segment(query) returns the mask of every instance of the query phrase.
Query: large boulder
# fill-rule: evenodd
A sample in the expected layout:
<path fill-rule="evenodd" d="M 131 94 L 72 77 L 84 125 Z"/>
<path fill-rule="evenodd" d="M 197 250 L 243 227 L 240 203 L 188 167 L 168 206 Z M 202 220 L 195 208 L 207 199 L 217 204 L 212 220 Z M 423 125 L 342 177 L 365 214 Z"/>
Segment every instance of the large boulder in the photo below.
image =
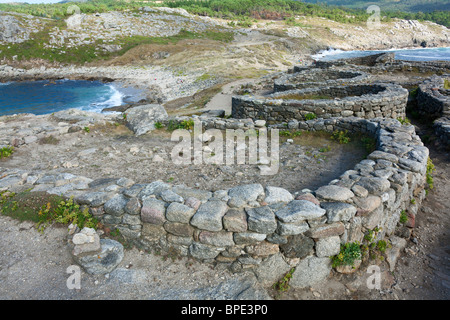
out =
<path fill-rule="evenodd" d="M 155 123 L 162 120 L 168 118 L 168 114 L 162 105 L 156 104 L 149 104 L 147 105 L 143 105 L 131 108 L 126 111 L 126 123 L 129 128 L 134 132 L 137 137 L 144 134 L 155 129 Z"/>

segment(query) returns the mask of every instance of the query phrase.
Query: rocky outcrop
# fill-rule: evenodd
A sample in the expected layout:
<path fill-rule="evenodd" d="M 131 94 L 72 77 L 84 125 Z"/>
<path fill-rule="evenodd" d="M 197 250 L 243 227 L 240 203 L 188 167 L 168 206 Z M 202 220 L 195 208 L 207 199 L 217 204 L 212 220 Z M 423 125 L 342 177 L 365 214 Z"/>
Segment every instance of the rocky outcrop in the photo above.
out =
<path fill-rule="evenodd" d="M 162 105 L 156 104 L 151 104 L 147 105 L 144 105 L 131 108 L 126 111 L 126 123 L 129 128 L 138 136 L 142 135 L 150 131 L 155 129 L 155 123 L 167 119 L 168 115 L 166 111 Z"/>
<path fill-rule="evenodd" d="M 30 35 L 26 28 L 22 26 L 22 23 L 17 19 L 14 16 L 6 15 L 0 13 L 0 42 L 4 41 L 8 43 L 19 43 L 28 40 Z"/>

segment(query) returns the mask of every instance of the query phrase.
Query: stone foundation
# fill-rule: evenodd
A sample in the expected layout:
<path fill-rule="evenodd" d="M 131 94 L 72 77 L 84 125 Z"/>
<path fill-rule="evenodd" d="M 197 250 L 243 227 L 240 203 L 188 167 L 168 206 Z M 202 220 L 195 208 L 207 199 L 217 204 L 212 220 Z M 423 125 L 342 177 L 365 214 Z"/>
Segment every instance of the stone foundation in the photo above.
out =
<path fill-rule="evenodd" d="M 428 150 L 422 143 L 411 125 L 401 125 L 397 120 L 375 119 L 371 120 L 349 117 L 322 119 L 298 122 L 292 128 L 302 130 L 322 130 L 330 132 L 345 130 L 367 134 L 375 138 L 377 142 L 377 149 L 352 169 L 345 172 L 337 179 L 315 190 L 303 190 L 295 196 L 283 188 L 252 184 L 216 191 L 194 189 L 158 181 L 138 185 L 125 177 L 118 179 L 104 178 L 96 181 L 70 174 L 47 175 L 43 172 L 35 172 L 23 170 L 0 170 L 0 190 L 13 190 L 20 187 L 74 198 L 79 204 L 89 207 L 90 213 L 111 228 L 117 228 L 124 237 L 139 247 L 146 249 L 156 249 L 189 257 L 208 263 L 225 263 L 234 272 L 252 270 L 263 284 L 269 285 L 283 277 L 292 267 L 296 267 L 291 284 L 295 287 L 305 287 L 326 278 L 331 270 L 331 256 L 338 254 L 341 244 L 362 240 L 366 232 L 379 227 L 378 240 L 394 237 L 396 233 L 404 235 L 407 228 L 399 223 L 401 211 L 405 210 L 412 221 L 425 194 L 425 179 Z M 202 120 L 204 127 L 214 128 L 235 127 L 246 129 L 254 127 L 253 121 L 194 118 Z"/>
<path fill-rule="evenodd" d="M 342 86 L 321 86 L 317 88 L 311 88 L 274 93 L 263 98 L 258 98 L 250 96 L 233 96 L 232 101 L 232 117 L 240 119 L 250 118 L 254 119 L 261 119 L 273 122 L 280 122 L 295 119 L 299 121 L 308 120 L 307 115 L 312 113 L 316 116 L 321 118 L 342 117 L 356 117 L 369 119 L 378 117 L 389 118 L 404 118 L 406 105 L 408 97 L 408 91 L 400 86 L 392 84 L 378 83 L 376 84 L 358 84 Z M 293 96 L 306 97 L 315 95 L 319 97 L 323 95 L 337 97 L 332 99 L 296 99 L 282 99 L 288 95 Z"/>
<path fill-rule="evenodd" d="M 363 81 L 368 80 L 369 76 L 368 74 L 362 72 L 350 71 L 344 71 L 328 69 L 309 69 L 303 70 L 294 68 L 294 73 L 284 75 L 274 81 L 274 91 L 277 92 L 310 87 L 315 87 L 323 85 L 332 86 L 346 84 L 359 83 Z"/>
<path fill-rule="evenodd" d="M 450 74 L 442 76 L 434 76 L 426 80 L 421 84 L 419 86 L 417 92 L 417 108 L 420 115 L 431 120 L 434 120 L 433 125 L 436 134 L 442 142 L 448 146 L 450 145 L 450 90 L 444 88 L 444 84 L 446 79 L 450 81 Z"/>

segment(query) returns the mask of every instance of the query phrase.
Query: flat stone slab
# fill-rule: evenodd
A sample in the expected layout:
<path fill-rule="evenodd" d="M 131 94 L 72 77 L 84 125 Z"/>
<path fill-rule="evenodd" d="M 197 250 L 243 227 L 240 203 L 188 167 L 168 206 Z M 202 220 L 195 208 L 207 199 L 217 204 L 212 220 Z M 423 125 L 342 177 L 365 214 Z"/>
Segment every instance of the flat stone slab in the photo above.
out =
<path fill-rule="evenodd" d="M 316 193 L 316 196 L 324 200 L 333 201 L 346 201 L 353 197 L 355 195 L 354 194 L 350 189 L 343 187 L 332 185 L 326 185 L 328 186 L 323 186 L 316 190 L 315 195 Z"/>
<path fill-rule="evenodd" d="M 122 260 L 124 256 L 123 245 L 118 242 L 114 240 L 108 239 L 101 239 L 100 242 L 101 247 L 101 251 L 92 255 L 88 255 L 80 257 L 73 256 L 75 262 L 81 266 L 87 273 L 95 275 L 99 275 L 109 273 L 113 271 L 119 264 Z"/>
<path fill-rule="evenodd" d="M 276 211 L 275 214 L 282 222 L 289 223 L 293 223 L 302 221 L 308 219 L 312 219 L 317 218 L 323 216 L 327 211 L 323 209 L 311 202 L 306 200 L 293 200 L 280 210 Z"/>

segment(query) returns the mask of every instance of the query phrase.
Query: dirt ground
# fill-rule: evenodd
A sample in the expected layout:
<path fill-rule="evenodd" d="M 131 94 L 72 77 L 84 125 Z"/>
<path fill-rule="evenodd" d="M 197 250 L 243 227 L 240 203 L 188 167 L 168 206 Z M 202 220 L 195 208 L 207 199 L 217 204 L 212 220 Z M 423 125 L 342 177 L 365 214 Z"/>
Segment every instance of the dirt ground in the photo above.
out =
<path fill-rule="evenodd" d="M 1 162 L 1 167 L 40 170 L 50 174 L 64 172 L 86 177 L 94 180 L 107 177 L 116 178 L 126 177 L 138 183 L 148 183 L 158 180 L 173 184 L 182 184 L 191 187 L 214 191 L 221 190 L 244 184 L 260 183 L 264 186 L 277 186 L 285 188 L 293 193 L 300 191 L 304 188 L 315 189 L 338 177 L 345 171 L 353 168 L 361 160 L 368 154 L 359 137 L 355 136 L 349 144 L 343 145 L 331 139 L 329 135 L 303 133 L 299 136 L 294 136 L 295 131 L 291 131 L 288 137 L 286 130 L 281 130 L 278 171 L 275 175 L 261 175 L 260 164 L 249 164 L 248 159 L 245 164 L 236 164 L 226 165 L 225 158 L 226 150 L 223 150 L 223 156 L 218 163 L 196 165 L 194 163 L 178 165 L 173 163 L 171 152 L 178 143 L 171 140 L 172 132 L 163 128 L 138 137 L 122 124 L 91 127 L 89 133 L 82 131 L 61 135 L 53 139 L 39 140 L 29 145 L 22 146 L 6 161 Z M 268 154 L 269 166 L 277 166 Z M 223 131 L 223 142 L 227 132 Z M 292 144 L 286 141 L 292 138 Z M 217 150 L 211 149 L 213 155 Z M 247 152 L 250 146 L 246 143 Z M 268 141 L 270 152 L 270 137 Z M 205 142 L 203 148 L 209 144 Z"/>

